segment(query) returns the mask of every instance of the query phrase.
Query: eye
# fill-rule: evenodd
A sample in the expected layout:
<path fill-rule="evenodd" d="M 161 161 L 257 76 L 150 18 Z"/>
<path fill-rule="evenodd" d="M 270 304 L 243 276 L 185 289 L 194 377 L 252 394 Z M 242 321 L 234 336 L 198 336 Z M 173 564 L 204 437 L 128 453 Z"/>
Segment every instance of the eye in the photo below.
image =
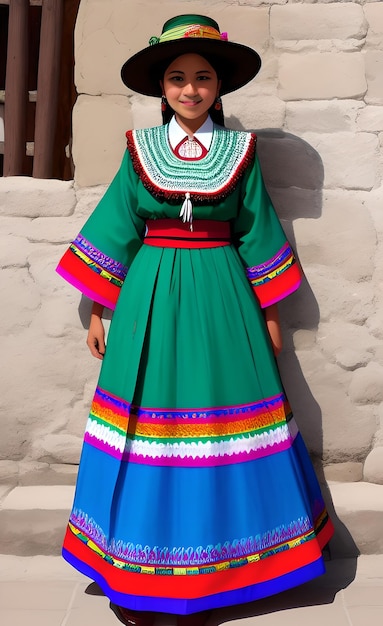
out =
<path fill-rule="evenodd" d="M 202 81 L 210 80 L 210 76 L 204 75 L 197 77 L 197 80 Z"/>
<path fill-rule="evenodd" d="M 168 77 L 168 80 L 171 82 L 181 82 L 183 79 L 184 78 L 180 75 L 174 75 L 170 77 Z"/>

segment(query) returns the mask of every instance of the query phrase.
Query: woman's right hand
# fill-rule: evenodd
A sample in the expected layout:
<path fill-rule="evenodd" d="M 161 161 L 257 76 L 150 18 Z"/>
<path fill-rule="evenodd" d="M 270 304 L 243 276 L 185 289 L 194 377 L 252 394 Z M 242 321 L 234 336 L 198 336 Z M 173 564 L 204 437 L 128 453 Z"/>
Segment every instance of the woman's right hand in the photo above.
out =
<path fill-rule="evenodd" d="M 88 347 L 92 355 L 96 358 L 102 360 L 104 356 L 106 348 L 105 343 L 105 332 L 102 318 L 103 306 L 95 302 L 93 304 L 87 340 Z"/>

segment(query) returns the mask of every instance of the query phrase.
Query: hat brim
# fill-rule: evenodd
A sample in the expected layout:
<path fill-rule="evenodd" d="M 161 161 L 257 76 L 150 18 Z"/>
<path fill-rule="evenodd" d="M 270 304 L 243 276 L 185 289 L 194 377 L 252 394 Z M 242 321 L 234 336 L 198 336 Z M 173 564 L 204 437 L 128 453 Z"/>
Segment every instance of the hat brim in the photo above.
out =
<path fill-rule="evenodd" d="M 121 79 L 129 89 L 144 95 L 159 97 L 163 94 L 159 82 L 162 78 L 164 70 L 178 56 L 189 53 L 194 53 L 212 59 L 214 67 L 219 72 L 222 83 L 220 94 L 223 95 L 234 91 L 248 83 L 258 73 L 261 66 L 261 59 L 258 53 L 251 48 L 238 43 L 211 39 L 193 38 L 178 39 L 162 43 L 155 44 L 144 49 L 134 55 L 126 61 L 121 70 Z"/>

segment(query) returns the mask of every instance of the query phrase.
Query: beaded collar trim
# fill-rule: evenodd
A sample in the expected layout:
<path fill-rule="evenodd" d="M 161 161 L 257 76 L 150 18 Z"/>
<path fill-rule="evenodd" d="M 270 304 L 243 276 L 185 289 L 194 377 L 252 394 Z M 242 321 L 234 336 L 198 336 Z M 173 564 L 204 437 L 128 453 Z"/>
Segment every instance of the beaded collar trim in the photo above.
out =
<path fill-rule="evenodd" d="M 231 131 L 215 125 L 210 149 L 207 155 L 202 159 L 191 162 L 181 160 L 173 153 L 168 140 L 168 125 L 163 125 L 151 128 L 130 131 L 126 133 L 128 149 L 132 159 L 134 169 L 149 192 L 158 199 L 173 203 L 178 203 L 184 199 L 186 193 L 190 194 L 193 204 L 215 203 L 224 199 L 233 191 L 246 168 L 254 157 L 256 141 L 256 135 L 240 131 Z"/>

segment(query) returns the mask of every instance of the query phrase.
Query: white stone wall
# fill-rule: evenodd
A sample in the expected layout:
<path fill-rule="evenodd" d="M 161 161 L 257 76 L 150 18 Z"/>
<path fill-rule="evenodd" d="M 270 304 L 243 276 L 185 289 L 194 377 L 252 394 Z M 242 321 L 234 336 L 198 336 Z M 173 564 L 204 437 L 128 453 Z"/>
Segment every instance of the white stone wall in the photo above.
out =
<path fill-rule="evenodd" d="M 76 83 L 79 95 L 74 111 L 73 155 L 76 171 L 74 183 L 16 178 L 0 179 L 0 240 L 2 312 L 0 324 L 2 339 L 0 478 L 30 483 L 44 479 L 67 481 L 70 468 L 78 459 L 83 431 L 99 365 L 88 355 L 85 343 L 89 304 L 54 274 L 54 267 L 70 239 L 74 237 L 117 168 L 125 146 L 125 129 L 160 123 L 159 101 L 129 93 L 120 80 L 120 66 L 129 55 L 146 45 L 150 35 L 159 35 L 164 20 L 181 12 L 207 13 L 216 19 L 231 40 L 245 43 L 259 50 L 264 63 L 258 78 L 239 92 L 224 97 L 224 109 L 228 126 L 258 131 L 258 152 L 266 183 L 289 238 L 297 250 L 306 275 L 302 289 L 280 305 L 284 324 L 285 348 L 279 360 L 283 379 L 301 429 L 313 455 L 324 460 L 326 477 L 350 481 L 363 480 L 383 484 L 383 189 L 382 185 L 383 93 L 383 2 L 252 0 L 171 1 L 143 0 L 82 0 L 76 28 Z"/>

